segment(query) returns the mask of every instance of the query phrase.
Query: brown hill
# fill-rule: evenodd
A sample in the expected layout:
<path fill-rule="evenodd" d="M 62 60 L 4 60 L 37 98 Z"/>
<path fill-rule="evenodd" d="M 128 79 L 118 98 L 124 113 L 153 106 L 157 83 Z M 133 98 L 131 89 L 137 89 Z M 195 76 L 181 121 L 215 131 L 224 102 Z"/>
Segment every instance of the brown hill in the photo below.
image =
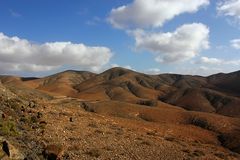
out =
<path fill-rule="evenodd" d="M 159 91 L 155 90 L 150 86 L 146 87 L 141 84 L 140 80 L 145 81 L 143 80 L 150 81 L 154 81 L 152 77 L 142 74 L 136 72 L 121 68 L 113 68 L 113 69 L 103 72 L 103 73 L 89 79 L 80 84 L 75 86 L 76 89 L 79 93 L 79 97 L 84 99 L 88 98 L 92 100 L 103 100 L 103 99 L 107 100 L 111 99 L 112 100 L 116 100 L 130 102 L 135 103 L 141 99 L 157 99 L 158 95 L 159 95 Z"/>
<path fill-rule="evenodd" d="M 41 79 L 31 80 L 25 81 L 25 84 L 29 86 L 30 87 L 36 88 L 36 89 L 48 92 L 53 93 L 57 95 L 60 95 L 73 96 L 77 94 L 76 89 L 75 91 L 74 86 L 78 84 L 95 75 L 95 74 L 89 72 L 71 71 L 66 71 L 61 73 L 60 73 L 46 77 Z"/>
<path fill-rule="evenodd" d="M 188 110 L 196 111 L 211 112 L 215 112 L 223 115 L 234 116 L 239 117 L 239 113 L 240 107 L 239 109 L 240 100 L 238 96 L 239 92 L 239 85 L 237 82 L 239 79 L 239 72 L 236 72 L 228 74 L 222 74 L 214 75 L 209 77 L 189 76 L 182 76 L 178 75 L 178 79 L 176 79 L 172 85 L 177 88 L 173 91 L 161 97 L 160 96 L 160 100 L 165 101 L 164 102 L 180 106 Z"/>
<path fill-rule="evenodd" d="M 236 72 L 227 74 L 218 74 L 207 77 L 184 75 L 171 74 L 149 75 L 117 67 L 106 71 L 100 74 L 94 74 L 89 72 L 67 71 L 43 78 L 36 79 L 32 78 L 27 79 L 15 77 L 2 77 L 1 79 L 3 83 L 11 83 L 20 85 L 24 85 L 31 88 L 40 90 L 51 94 L 72 97 L 92 101 L 96 101 L 111 100 L 120 101 L 151 106 L 156 106 L 159 101 L 178 106 L 191 111 L 197 111 L 213 113 L 218 113 L 224 115 L 238 117 L 240 116 L 240 108 L 239 87 L 240 72 Z"/>
<path fill-rule="evenodd" d="M 43 159 L 50 154 L 67 159 L 146 159 L 239 159 L 240 147 L 239 90 L 238 86 L 239 72 L 227 74 L 219 74 L 208 77 L 172 74 L 148 75 L 121 68 L 114 68 L 97 75 L 89 72 L 67 71 L 42 78 L 22 78 L 11 76 L 0 76 L 0 111 L 2 115 L 0 123 L 0 146 L 3 137 L 28 159 Z M 0 157 L 5 155 L 0 148 Z"/>
<path fill-rule="evenodd" d="M 235 72 L 227 74 L 220 73 L 220 74 L 213 75 L 208 77 L 208 81 L 215 86 L 216 89 L 224 92 L 238 96 L 240 96 L 240 71 L 236 71 L 238 72 Z"/>

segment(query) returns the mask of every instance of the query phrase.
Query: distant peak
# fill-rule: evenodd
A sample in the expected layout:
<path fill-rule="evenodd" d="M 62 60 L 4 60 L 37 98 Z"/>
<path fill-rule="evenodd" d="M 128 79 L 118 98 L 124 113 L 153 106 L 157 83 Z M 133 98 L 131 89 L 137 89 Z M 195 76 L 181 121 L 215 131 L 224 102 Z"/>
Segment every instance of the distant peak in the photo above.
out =
<path fill-rule="evenodd" d="M 121 67 L 115 67 L 111 68 L 105 71 L 106 72 L 135 72 L 130 69 L 125 68 Z"/>
<path fill-rule="evenodd" d="M 223 72 L 215 74 L 208 76 L 210 78 L 217 77 L 224 76 L 228 77 L 226 76 L 239 76 L 240 74 L 240 70 L 238 71 L 227 73 L 221 73 Z"/>
<path fill-rule="evenodd" d="M 65 71 L 57 73 L 57 74 L 68 73 L 74 73 L 78 74 L 87 73 L 94 74 L 92 72 L 86 71 L 70 70 L 65 70 Z"/>
<path fill-rule="evenodd" d="M 102 76 L 103 74 L 105 78 L 109 80 L 116 78 L 129 73 L 134 73 L 134 71 L 124 68 L 120 67 L 115 67 L 110 69 L 109 69 L 102 73 Z"/>

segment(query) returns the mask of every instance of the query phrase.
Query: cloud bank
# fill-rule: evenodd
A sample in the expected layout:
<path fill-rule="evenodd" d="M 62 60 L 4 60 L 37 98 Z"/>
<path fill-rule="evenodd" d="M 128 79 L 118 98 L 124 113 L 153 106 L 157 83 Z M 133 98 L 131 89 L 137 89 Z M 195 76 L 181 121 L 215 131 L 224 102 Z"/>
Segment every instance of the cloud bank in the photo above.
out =
<path fill-rule="evenodd" d="M 1 72 L 16 71 L 47 71 L 55 69 L 64 65 L 79 66 L 77 67 L 95 71 L 99 69 L 103 66 L 109 62 L 112 55 L 112 53 L 110 49 L 106 47 L 96 46 L 98 47 L 90 47 L 83 44 L 77 44 L 69 42 L 52 42 L 48 43 L 40 44 L 33 43 L 25 39 L 21 39 L 17 37 L 9 37 L 0 32 L 0 64 Z"/>

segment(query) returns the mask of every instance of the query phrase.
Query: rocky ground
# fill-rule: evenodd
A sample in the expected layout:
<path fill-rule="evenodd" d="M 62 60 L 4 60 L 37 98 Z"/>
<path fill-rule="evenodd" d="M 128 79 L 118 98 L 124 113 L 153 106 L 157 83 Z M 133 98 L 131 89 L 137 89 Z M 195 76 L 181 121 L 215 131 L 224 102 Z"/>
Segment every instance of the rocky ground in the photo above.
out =
<path fill-rule="evenodd" d="M 220 146 L 217 141 L 202 142 L 196 138 L 201 135 L 191 135 L 191 130 L 198 130 L 198 128 L 193 126 L 185 126 L 163 123 L 155 123 L 130 119 L 115 117 L 88 112 L 83 109 L 79 100 L 61 98 L 49 100 L 44 100 L 27 103 L 22 101 L 17 103 L 19 108 L 12 108 L 13 105 L 9 103 L 17 102 L 16 97 L 1 105 L 2 116 L 1 123 L 1 139 L 2 145 L 7 142 L 7 149 L 1 151 L 0 156 L 4 159 L 57 159 L 58 156 L 61 159 L 152 159 L 208 159 L 239 159 L 240 157 L 237 153 L 232 152 L 227 149 Z M 207 138 L 215 137 L 211 133 L 201 131 Z M 182 130 L 185 135 L 180 135 Z M 8 108 L 3 108 L 4 105 Z M 19 113 L 15 114 L 20 109 Z"/>
<path fill-rule="evenodd" d="M 59 159 L 63 160 L 100 159 L 128 159 L 143 160 L 148 159 L 159 160 L 190 160 L 194 159 L 207 160 L 236 160 L 240 159 L 240 120 L 238 116 L 234 117 L 229 117 L 214 113 L 191 111 L 156 100 L 151 100 L 139 97 L 150 96 L 156 92 L 142 87 L 138 90 L 127 83 L 127 89 L 124 89 L 125 81 L 120 73 L 116 75 L 111 75 L 109 79 L 120 76 L 123 88 L 116 85 L 113 81 L 106 81 L 114 87 L 110 90 L 105 88 L 106 74 L 99 78 L 102 82 L 100 88 L 96 87 L 92 91 L 90 82 L 86 83 L 81 81 L 93 76 L 88 74 L 84 77 L 80 76 L 77 82 L 81 84 L 78 90 L 84 92 L 84 97 L 72 97 L 64 95 L 64 92 L 78 94 L 76 90 L 72 90 L 72 84 L 66 82 L 66 78 L 70 76 L 64 76 L 64 81 L 60 78 L 54 76 L 46 80 L 46 84 L 51 84 L 48 91 L 44 91 L 32 88 L 40 82 L 31 82 L 31 88 L 19 82 L 19 78 L 5 78 L 1 80 L 5 83 L 0 83 L 0 159 L 5 160 L 52 160 Z M 62 90 L 61 85 L 57 85 L 57 91 L 61 90 L 61 95 L 53 94 L 49 94 L 50 90 L 55 92 L 54 88 L 55 80 L 60 83 L 59 78 L 66 90 Z M 136 96 L 129 96 L 128 92 L 129 88 Z M 228 107 L 234 105 L 233 111 L 239 108 L 232 103 Z M 85 94 L 84 87 L 88 86 L 88 90 Z M 196 92 L 186 92 L 185 96 Z M 211 101 L 215 102 L 217 99 L 210 97 Z M 99 95 L 94 91 L 99 90 Z"/>

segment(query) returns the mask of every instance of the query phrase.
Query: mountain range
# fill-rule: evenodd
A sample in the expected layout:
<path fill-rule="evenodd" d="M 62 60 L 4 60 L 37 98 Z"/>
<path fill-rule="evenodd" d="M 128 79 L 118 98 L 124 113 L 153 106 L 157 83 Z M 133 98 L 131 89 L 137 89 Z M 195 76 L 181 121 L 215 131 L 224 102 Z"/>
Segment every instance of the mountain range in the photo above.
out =
<path fill-rule="evenodd" d="M 240 158 L 240 75 L 240 71 L 225 74 L 221 73 L 205 77 L 201 76 L 170 74 L 149 75 L 126 69 L 117 67 L 98 74 L 85 71 L 78 71 L 70 70 L 41 78 L 30 77 L 0 76 L 0 93 L 2 101 L 0 107 L 3 117 L 13 117 L 17 130 L 22 133 L 20 137 L 6 134 L 2 134 L 4 138 L 9 137 L 9 143 L 13 143 L 25 157 L 35 157 L 44 152 L 40 157 L 45 155 L 59 157 L 63 152 L 58 151 L 58 146 L 55 141 L 68 148 L 63 149 L 65 158 L 71 156 L 73 160 L 83 156 L 75 151 L 80 148 L 84 150 L 85 136 L 79 128 L 89 133 L 89 126 L 94 129 L 94 134 L 100 134 L 98 141 L 106 134 L 111 141 L 117 137 L 132 153 L 123 150 L 123 155 L 119 155 L 122 148 L 117 147 L 114 141 L 110 146 L 112 153 L 103 147 L 94 150 L 87 148 L 83 154 L 87 156 L 81 159 L 98 158 L 107 159 L 116 154 L 119 158 L 142 159 L 160 158 L 166 156 L 165 159 L 188 159 L 208 158 L 213 159 L 236 159 Z M 135 142 L 134 138 L 144 142 L 141 143 L 146 147 L 138 150 L 132 143 L 125 143 L 128 135 L 129 140 Z M 44 140 L 44 145 L 33 145 L 32 148 L 21 142 L 34 141 L 37 143 Z M 106 133 L 115 125 L 117 131 L 114 135 Z M 27 138 L 32 133 L 39 134 L 39 139 L 31 136 Z M 66 118 L 73 122 L 75 126 L 65 126 L 69 123 Z M 32 116 L 37 113 L 37 120 L 32 123 Z M 161 154 L 166 149 L 175 153 Z M 93 142 L 94 138 L 89 137 L 89 143 L 95 146 Z M 141 158 L 137 156 L 142 153 L 150 152 Z M 72 130 L 68 135 L 64 134 L 65 130 Z M 39 133 L 39 129 L 44 123 L 44 129 Z M 30 115 L 30 122 L 27 120 L 22 121 L 23 117 L 28 119 Z M 54 143 L 54 149 L 47 149 Z M 79 123 L 89 123 L 86 127 Z M 74 139 L 70 142 L 64 142 L 70 138 Z M 15 103 L 18 107 L 11 107 Z M 41 139 L 42 134 L 47 136 Z M 36 107 L 31 107 L 33 102 Z M 90 123 L 94 118 L 94 124 Z M 16 143 L 16 137 L 18 137 L 18 143 Z M 119 137 L 117 132 L 121 132 Z M 47 154 L 49 151 L 53 155 Z M 26 128 L 20 126 L 26 125 Z M 135 138 L 132 134 L 137 135 Z M 38 126 L 34 129 L 34 125 Z"/>

